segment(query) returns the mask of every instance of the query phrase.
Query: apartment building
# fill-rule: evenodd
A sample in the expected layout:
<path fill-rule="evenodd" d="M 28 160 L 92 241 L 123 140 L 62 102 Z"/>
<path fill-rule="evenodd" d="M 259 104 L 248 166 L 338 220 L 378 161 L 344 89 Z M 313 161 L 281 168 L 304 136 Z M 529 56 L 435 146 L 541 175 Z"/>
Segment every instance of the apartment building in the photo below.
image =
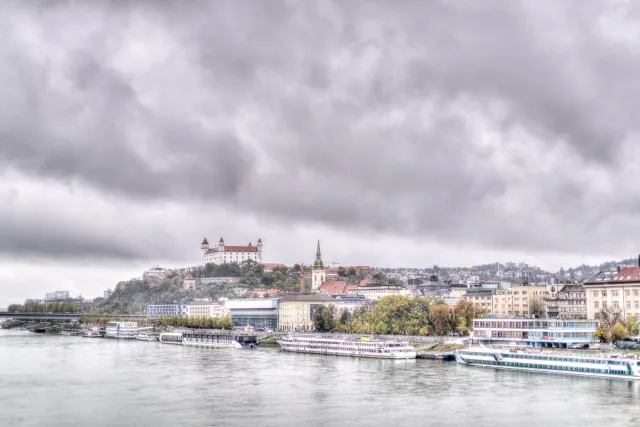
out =
<path fill-rule="evenodd" d="M 596 318 L 602 309 L 612 309 L 620 312 L 623 320 L 632 315 L 640 316 L 640 267 L 625 267 L 616 272 L 602 272 L 583 284 L 586 297 L 587 316 L 590 320 Z"/>

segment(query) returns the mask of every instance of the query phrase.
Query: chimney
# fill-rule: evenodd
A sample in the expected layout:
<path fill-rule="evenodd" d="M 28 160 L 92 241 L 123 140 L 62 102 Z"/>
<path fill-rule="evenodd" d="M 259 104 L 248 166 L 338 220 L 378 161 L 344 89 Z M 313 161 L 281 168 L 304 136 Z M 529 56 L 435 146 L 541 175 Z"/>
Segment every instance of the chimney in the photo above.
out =
<path fill-rule="evenodd" d="M 617 272 L 620 273 L 621 269 L 619 265 L 617 267 Z"/>

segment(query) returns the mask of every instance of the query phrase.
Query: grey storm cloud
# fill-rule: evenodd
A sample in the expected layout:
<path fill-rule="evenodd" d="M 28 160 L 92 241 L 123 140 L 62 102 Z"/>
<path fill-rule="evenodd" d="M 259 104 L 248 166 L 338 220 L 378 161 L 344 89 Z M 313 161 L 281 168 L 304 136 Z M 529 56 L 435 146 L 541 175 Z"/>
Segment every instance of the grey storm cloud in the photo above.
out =
<path fill-rule="evenodd" d="M 226 2 L 7 2 L 0 26 L 0 114 L 0 165 L 42 179 L 83 183 L 105 193 L 141 200 L 197 200 L 298 223 L 317 222 L 347 229 L 355 227 L 411 236 L 422 235 L 495 247 L 535 247 L 580 245 L 607 215 L 605 211 L 590 212 L 577 222 L 574 214 L 600 199 L 615 204 L 615 194 L 587 188 L 590 176 L 577 176 L 582 168 L 607 173 L 624 163 L 623 150 L 633 150 L 640 124 L 637 119 L 640 64 L 633 28 L 640 20 L 637 4 L 566 2 L 557 3 L 489 1 L 326 2 L 262 1 Z M 540 172 L 552 158 L 575 171 Z M 531 156 L 517 152 L 518 139 L 526 139 Z M 633 215 L 638 203 L 622 203 L 623 211 Z M 560 148 L 567 161 L 553 157 Z M 568 230 L 557 231 L 569 221 Z"/>

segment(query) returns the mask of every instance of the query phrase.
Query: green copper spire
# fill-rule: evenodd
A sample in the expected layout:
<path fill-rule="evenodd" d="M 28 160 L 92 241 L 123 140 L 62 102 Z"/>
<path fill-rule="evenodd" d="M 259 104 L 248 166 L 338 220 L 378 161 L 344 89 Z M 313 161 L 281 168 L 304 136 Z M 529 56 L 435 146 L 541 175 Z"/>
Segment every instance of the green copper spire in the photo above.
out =
<path fill-rule="evenodd" d="M 314 269 L 322 269 L 323 267 L 323 263 L 321 257 L 320 243 L 318 239 L 317 246 L 316 259 L 314 263 Z"/>

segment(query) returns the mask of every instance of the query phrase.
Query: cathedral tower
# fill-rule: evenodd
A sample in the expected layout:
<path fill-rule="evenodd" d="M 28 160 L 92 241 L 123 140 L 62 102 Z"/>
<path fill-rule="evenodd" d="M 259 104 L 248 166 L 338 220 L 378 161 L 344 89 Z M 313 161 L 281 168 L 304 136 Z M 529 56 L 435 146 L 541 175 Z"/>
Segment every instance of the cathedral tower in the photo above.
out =
<path fill-rule="evenodd" d="M 316 257 L 313 267 L 312 272 L 312 291 L 318 291 L 321 285 L 326 279 L 326 273 L 321 257 L 320 243 L 318 239 Z"/>

